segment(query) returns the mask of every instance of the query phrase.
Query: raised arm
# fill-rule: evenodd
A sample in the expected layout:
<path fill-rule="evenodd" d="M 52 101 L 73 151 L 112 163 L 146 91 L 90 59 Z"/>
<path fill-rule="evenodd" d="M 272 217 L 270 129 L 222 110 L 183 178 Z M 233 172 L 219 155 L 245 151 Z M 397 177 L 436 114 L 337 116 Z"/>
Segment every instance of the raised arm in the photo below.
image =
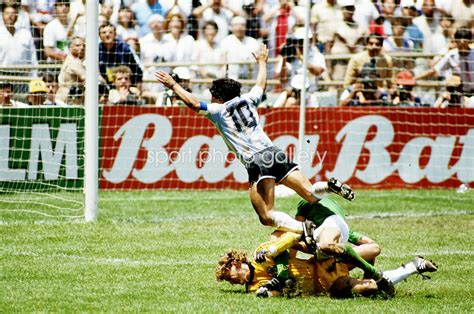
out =
<path fill-rule="evenodd" d="M 268 50 L 267 46 L 265 44 L 261 44 L 259 50 L 254 53 L 252 53 L 256 60 L 258 64 L 258 73 L 256 81 L 256 86 L 258 86 L 265 90 L 267 81 L 267 70 Z"/>
<path fill-rule="evenodd" d="M 197 97 L 192 94 L 184 89 L 167 73 L 163 71 L 156 71 L 155 74 L 155 78 L 165 86 L 170 89 L 184 102 L 187 107 L 196 112 L 200 111 L 200 103 Z"/>

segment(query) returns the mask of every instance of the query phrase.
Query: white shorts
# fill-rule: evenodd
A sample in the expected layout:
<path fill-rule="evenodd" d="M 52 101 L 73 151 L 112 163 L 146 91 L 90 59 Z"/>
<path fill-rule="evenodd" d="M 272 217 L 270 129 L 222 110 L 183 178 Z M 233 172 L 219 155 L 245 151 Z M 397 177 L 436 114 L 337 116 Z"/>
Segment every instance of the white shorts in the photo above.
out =
<path fill-rule="evenodd" d="M 347 224 L 344 219 L 337 215 L 332 215 L 328 217 L 327 217 L 321 225 L 316 229 L 315 230 L 313 234 L 313 238 L 318 242 L 319 242 L 319 233 L 320 235 L 322 229 L 325 228 L 336 228 L 340 230 L 341 236 L 342 241 L 340 241 L 344 244 L 348 244 L 349 232 L 349 228 Z"/>

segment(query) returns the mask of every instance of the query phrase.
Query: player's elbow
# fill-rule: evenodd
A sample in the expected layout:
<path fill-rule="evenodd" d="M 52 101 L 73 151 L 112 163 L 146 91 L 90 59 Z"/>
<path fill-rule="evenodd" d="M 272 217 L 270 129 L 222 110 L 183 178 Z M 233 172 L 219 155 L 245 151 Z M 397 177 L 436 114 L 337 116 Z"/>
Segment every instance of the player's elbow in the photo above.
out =
<path fill-rule="evenodd" d="M 186 106 L 190 109 L 196 112 L 199 112 L 201 109 L 201 104 L 198 100 L 190 99 L 186 99 L 188 100 L 183 100 Z"/>

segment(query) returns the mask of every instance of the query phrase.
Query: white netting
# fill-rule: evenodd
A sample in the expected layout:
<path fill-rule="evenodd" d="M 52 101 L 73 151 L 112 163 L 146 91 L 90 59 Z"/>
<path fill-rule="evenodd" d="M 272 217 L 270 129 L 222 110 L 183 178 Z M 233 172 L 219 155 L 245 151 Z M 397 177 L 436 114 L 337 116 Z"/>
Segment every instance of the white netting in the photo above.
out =
<path fill-rule="evenodd" d="M 388 179 L 388 187 L 414 183 L 452 185 L 472 178 L 469 166 L 448 172 L 434 168 L 436 179 L 431 179 L 425 170 L 439 135 L 465 136 L 454 143 L 440 143 L 449 147 L 441 161 L 449 168 L 457 164 L 469 163 L 462 158 L 470 146 L 469 130 L 473 124 L 471 111 L 452 111 L 442 119 L 432 110 L 411 112 L 393 107 L 473 107 L 474 52 L 472 47 L 473 5 L 468 1 L 380 1 L 358 0 L 321 1 L 251 0 L 105 0 L 99 1 L 99 100 L 101 115 L 100 181 L 102 189 L 179 188 L 244 188 L 246 180 L 246 171 L 233 160 L 206 162 L 202 152 L 225 154 L 227 150 L 213 126 L 203 118 L 179 108 L 183 104 L 174 93 L 156 82 L 152 74 L 159 69 L 168 71 L 174 78 L 204 101 L 210 101 L 209 87 L 213 79 L 225 76 L 239 80 L 246 92 L 255 83 L 256 69 L 252 52 L 263 42 L 269 47 L 268 86 L 262 108 L 299 106 L 302 87 L 307 89 L 305 105 L 315 108 L 307 114 L 308 152 L 319 152 L 303 165 L 310 178 L 324 178 L 330 173 L 341 174 L 356 184 L 385 184 L 375 175 L 357 176 L 365 168 L 374 170 L 374 160 L 383 160 L 383 151 L 370 150 L 367 146 L 348 152 L 361 157 L 345 172 L 338 172 L 341 154 L 345 153 L 342 136 L 337 133 L 352 121 L 375 112 L 388 119 L 395 128 L 395 136 L 380 145 L 392 145 L 388 178 L 405 172 L 396 163 L 407 143 L 416 137 L 427 136 L 436 142 L 430 148 L 409 148 L 424 174 L 419 178 Z M 2 17 L 0 21 L 0 142 L 0 194 L 0 206 L 11 209 L 30 209 L 54 207 L 49 200 L 55 198 L 53 191 L 81 191 L 83 187 L 83 151 L 85 73 L 84 52 L 87 14 L 83 0 L 2 0 Z M 298 109 L 262 109 L 262 121 L 271 138 L 289 150 L 297 144 Z M 68 209 L 82 209 L 75 193 L 60 192 L 62 211 L 56 215 L 69 215 Z M 44 192 L 44 199 L 35 194 L 30 204 L 15 202 L 28 192 Z M 364 111 L 336 108 L 341 106 L 384 106 L 387 111 L 365 107 Z M 376 132 L 368 127 L 357 129 L 369 143 Z M 317 165 L 323 154 L 325 147 L 330 158 L 324 167 Z M 309 39 L 308 56 L 303 56 L 303 42 L 306 35 Z M 366 124 L 382 128 L 382 122 L 367 120 Z M 310 18 L 310 30 L 304 28 L 306 14 Z M 303 86 L 303 74 L 308 74 L 307 87 Z M 303 58 L 307 58 L 307 69 L 302 68 Z M 441 131 L 447 126 L 453 131 Z"/>

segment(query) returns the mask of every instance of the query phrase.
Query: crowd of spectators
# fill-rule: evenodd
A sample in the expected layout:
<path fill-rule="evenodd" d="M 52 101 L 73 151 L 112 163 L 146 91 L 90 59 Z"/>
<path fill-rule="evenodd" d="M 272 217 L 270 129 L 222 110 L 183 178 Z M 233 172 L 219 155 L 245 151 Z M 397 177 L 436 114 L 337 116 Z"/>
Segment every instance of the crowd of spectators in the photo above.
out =
<path fill-rule="evenodd" d="M 309 9 L 311 29 L 304 29 L 307 1 L 289 0 L 99 0 L 99 92 L 101 105 L 141 105 L 170 106 L 179 105 L 179 100 L 154 82 L 153 74 L 159 68 L 167 71 L 186 84 L 186 88 L 206 90 L 206 81 L 225 76 L 240 80 L 252 80 L 255 75 L 252 54 L 262 41 L 269 46 L 272 59 L 269 76 L 279 82 L 268 89 L 276 95 L 268 106 L 289 107 L 298 105 L 302 89 L 307 90 L 307 106 L 318 106 L 316 98 L 310 96 L 324 89 L 335 90 L 339 93 L 338 106 L 383 105 L 445 107 L 449 106 L 474 107 L 474 50 L 472 39 L 474 24 L 474 5 L 468 0 L 313 0 Z M 0 28 L 0 106 L 21 107 L 32 105 L 81 105 L 84 99 L 86 18 L 85 0 L 1 0 Z M 436 101 L 427 104 L 415 93 L 420 83 L 427 80 L 439 83 Z M 309 43 L 307 66 L 303 68 L 303 44 L 306 37 Z M 47 71 L 38 71 L 38 64 L 52 65 Z M 307 73 L 308 83 L 303 87 L 302 78 Z M 199 80 L 200 84 L 190 84 L 194 80 Z M 26 77 L 32 81 L 21 80 Z"/>

